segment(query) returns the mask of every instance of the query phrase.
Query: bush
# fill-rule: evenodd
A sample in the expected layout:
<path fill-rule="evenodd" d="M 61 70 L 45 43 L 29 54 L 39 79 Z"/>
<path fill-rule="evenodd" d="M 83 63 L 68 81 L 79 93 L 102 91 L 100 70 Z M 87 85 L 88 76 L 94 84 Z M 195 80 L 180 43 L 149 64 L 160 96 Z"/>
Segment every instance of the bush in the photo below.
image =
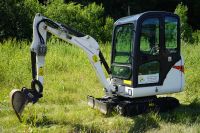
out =
<path fill-rule="evenodd" d="M 45 16 L 47 16 L 53 20 L 56 21 L 63 23 L 77 30 L 86 34 L 90 35 L 99 41 L 107 41 L 111 40 L 112 27 L 113 23 L 113 19 L 109 18 L 106 18 L 105 22 L 103 16 L 104 12 L 104 8 L 100 5 L 100 6 L 95 4 L 95 3 L 90 4 L 87 6 L 83 7 L 82 5 L 73 3 L 66 4 L 60 3 L 62 2 L 55 1 L 55 2 L 48 5 L 47 10 L 45 13 Z"/>
<path fill-rule="evenodd" d="M 19 39 L 32 39 L 32 27 L 33 19 L 36 13 L 41 13 L 50 18 L 54 21 L 60 22 L 78 30 L 79 31 L 84 33 L 90 35 L 99 41 L 107 41 L 111 40 L 112 27 L 113 23 L 113 19 L 109 18 L 103 18 L 104 13 L 104 9 L 100 4 L 100 6 L 93 3 L 87 6 L 83 7 L 82 5 L 73 3 L 65 4 L 60 0 L 56 0 L 52 1 L 45 7 L 39 4 L 37 0 L 0 0 L 0 17 L 1 15 L 0 24 L 0 41 L 9 37 L 13 37 Z"/>
<path fill-rule="evenodd" d="M 194 43 L 199 45 L 200 43 L 200 30 L 198 30 L 192 33 L 193 39 L 193 41 Z"/>
<path fill-rule="evenodd" d="M 0 40 L 2 40 L 9 37 L 14 37 L 18 39 L 24 39 L 22 38 L 30 39 L 32 36 L 32 20 L 36 12 L 37 12 L 41 11 L 41 7 L 37 2 L 37 0 L 33 1 L 34 0 L 1 0 L 0 3 L 0 14 L 1 18 L 0 25 Z"/>
<path fill-rule="evenodd" d="M 181 27 L 181 38 L 183 41 L 192 43 L 193 41 L 192 34 L 192 30 L 191 26 L 187 23 L 188 19 L 187 14 L 188 10 L 187 6 L 186 6 L 181 3 L 182 4 L 178 4 L 175 10 L 175 14 L 179 15 L 180 19 Z"/>

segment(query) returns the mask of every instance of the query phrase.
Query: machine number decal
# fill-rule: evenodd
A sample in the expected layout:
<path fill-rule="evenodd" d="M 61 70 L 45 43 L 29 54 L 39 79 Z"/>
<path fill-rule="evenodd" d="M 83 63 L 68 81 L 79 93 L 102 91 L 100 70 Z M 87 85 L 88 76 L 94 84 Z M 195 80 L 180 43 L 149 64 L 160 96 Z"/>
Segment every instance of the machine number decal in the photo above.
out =
<path fill-rule="evenodd" d="M 138 84 L 145 84 L 154 83 L 158 83 L 159 79 L 159 73 L 155 74 L 145 75 L 139 75 L 138 78 Z"/>
<path fill-rule="evenodd" d="M 40 67 L 38 71 L 38 75 L 41 76 L 45 75 L 44 74 L 44 72 L 43 67 Z"/>

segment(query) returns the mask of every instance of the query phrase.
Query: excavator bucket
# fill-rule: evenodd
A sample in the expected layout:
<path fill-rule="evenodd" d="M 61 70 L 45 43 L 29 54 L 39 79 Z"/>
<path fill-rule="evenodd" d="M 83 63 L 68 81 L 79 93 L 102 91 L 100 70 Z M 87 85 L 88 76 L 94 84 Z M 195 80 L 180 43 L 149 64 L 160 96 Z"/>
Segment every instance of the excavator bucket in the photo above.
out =
<path fill-rule="evenodd" d="M 17 89 L 15 89 L 10 92 L 10 96 L 12 107 L 20 122 L 21 122 L 21 115 L 23 111 L 25 106 L 28 102 L 28 101 L 24 93 L 21 91 Z"/>

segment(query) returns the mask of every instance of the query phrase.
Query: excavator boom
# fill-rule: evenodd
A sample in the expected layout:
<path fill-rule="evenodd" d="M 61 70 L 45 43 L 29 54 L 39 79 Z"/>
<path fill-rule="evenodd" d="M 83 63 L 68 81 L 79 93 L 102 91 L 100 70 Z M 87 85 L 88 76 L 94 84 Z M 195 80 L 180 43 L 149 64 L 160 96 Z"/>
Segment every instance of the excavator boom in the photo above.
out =
<path fill-rule="evenodd" d="M 43 83 L 43 71 L 45 60 L 46 51 L 47 47 L 46 40 L 47 32 L 48 32 L 63 40 L 69 42 L 67 43 L 73 44 L 77 46 L 83 50 L 87 55 L 99 79 L 108 95 L 112 95 L 112 91 L 114 91 L 115 87 L 107 81 L 106 77 L 103 70 L 101 63 L 103 63 L 104 66 L 108 73 L 109 73 L 109 68 L 101 52 L 98 44 L 96 40 L 90 36 L 89 35 L 85 35 L 70 28 L 69 27 L 59 23 L 53 21 L 45 17 L 38 13 L 35 17 L 33 27 L 33 41 L 31 47 L 32 62 L 32 66 L 37 66 L 35 67 L 37 68 L 33 67 L 32 71 L 33 73 L 33 80 L 38 80 L 42 85 Z"/>

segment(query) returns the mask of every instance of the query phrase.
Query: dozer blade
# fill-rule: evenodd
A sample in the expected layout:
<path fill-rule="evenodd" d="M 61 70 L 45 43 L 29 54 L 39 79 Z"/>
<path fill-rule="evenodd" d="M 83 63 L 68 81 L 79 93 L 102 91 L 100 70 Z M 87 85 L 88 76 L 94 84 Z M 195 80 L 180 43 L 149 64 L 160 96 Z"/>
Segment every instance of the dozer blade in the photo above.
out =
<path fill-rule="evenodd" d="M 27 101 L 26 97 L 22 91 L 15 89 L 11 91 L 10 94 L 10 98 L 12 106 L 12 107 L 20 122 L 22 121 L 21 119 L 21 115 L 23 111 L 25 106 L 28 102 L 28 99 Z"/>
<path fill-rule="evenodd" d="M 95 98 L 91 96 L 88 96 L 88 105 L 93 108 L 98 110 L 104 114 L 109 114 L 112 112 L 116 112 L 124 116 L 133 116 L 141 114 L 151 112 L 149 111 L 163 112 L 171 110 L 179 106 L 179 102 L 176 98 L 170 97 L 163 97 L 159 98 L 155 97 L 149 97 L 133 99 L 120 97 L 106 98 Z"/>
<path fill-rule="evenodd" d="M 108 98 L 94 98 L 93 96 L 89 96 L 87 97 L 88 101 L 88 105 L 93 108 L 98 110 L 104 114 L 106 114 L 106 115 L 111 113 L 113 109 L 116 104 L 116 103 L 112 101 L 114 99 Z"/>
<path fill-rule="evenodd" d="M 91 96 L 89 96 L 87 97 L 88 101 L 88 105 L 93 108 L 97 109 L 104 114 L 108 114 L 108 105 L 104 102 L 102 102 L 102 101 L 95 98 Z"/>

